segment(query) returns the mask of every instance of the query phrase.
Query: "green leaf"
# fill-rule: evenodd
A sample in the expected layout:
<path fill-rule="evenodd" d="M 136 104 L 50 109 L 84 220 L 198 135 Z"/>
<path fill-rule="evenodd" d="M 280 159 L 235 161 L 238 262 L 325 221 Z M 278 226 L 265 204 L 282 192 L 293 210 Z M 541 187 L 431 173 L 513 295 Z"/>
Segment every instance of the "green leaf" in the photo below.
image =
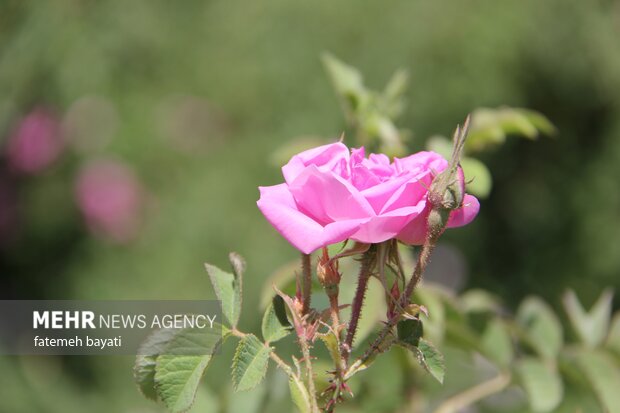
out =
<path fill-rule="evenodd" d="M 216 351 L 227 336 L 221 336 L 219 330 L 211 329 L 186 329 L 176 334 L 156 360 L 155 383 L 157 394 L 171 412 L 185 412 L 192 406 L 200 380 L 212 357 L 212 353 Z"/>
<path fill-rule="evenodd" d="M 496 109 L 482 108 L 476 109 L 473 113 L 468 139 L 466 143 L 466 152 L 469 153 L 480 151 L 502 144 L 508 135 L 515 135 L 530 139 L 536 139 L 541 132 L 549 135 L 555 133 L 555 128 L 548 119 L 541 114 L 533 111 L 519 108 L 502 107 Z"/>
<path fill-rule="evenodd" d="M 563 334 L 561 324 L 557 317 L 548 305 L 540 299 L 535 297 L 528 297 L 522 303 L 517 311 L 516 320 L 521 326 L 525 335 L 525 339 L 537 352 L 541 356 L 547 358 L 553 358 L 557 356 L 563 344 Z"/>
<path fill-rule="evenodd" d="M 240 316 L 241 308 L 241 288 L 243 267 L 242 260 L 240 261 L 238 256 L 231 254 L 231 259 L 235 274 L 228 273 L 210 264 L 204 264 L 208 273 L 216 295 L 221 302 L 223 315 L 228 321 L 232 327 L 236 327 Z"/>
<path fill-rule="evenodd" d="M 539 131 L 547 135 L 554 135 L 557 131 L 556 127 L 549 121 L 549 119 L 540 113 L 532 110 L 524 109 L 517 109 L 521 114 L 526 117 L 529 122 Z"/>
<path fill-rule="evenodd" d="M 178 331 L 171 329 L 160 329 L 153 332 L 146 338 L 139 348 L 134 367 L 134 380 L 138 386 L 142 394 L 147 398 L 153 400 L 157 400 L 158 398 L 155 387 L 155 378 L 156 360 L 159 355 Z"/>
<path fill-rule="evenodd" d="M 460 299 L 461 303 L 461 308 L 468 312 L 485 312 L 496 313 L 501 310 L 500 300 L 492 294 L 482 289 L 471 289 L 461 295 Z"/>
<path fill-rule="evenodd" d="M 173 356 L 168 355 L 159 357 L 158 362 L 156 377 L 158 385 L 157 391 L 163 401 L 169 410 L 173 412 L 185 412 L 192 406 L 199 383 L 202 376 L 211 359 L 212 355 L 194 356 Z"/>
<path fill-rule="evenodd" d="M 341 362 L 341 357 L 339 341 L 336 335 L 331 330 L 324 334 L 318 334 L 318 338 L 322 341 L 330 354 L 332 361 L 337 364 Z"/>
<path fill-rule="evenodd" d="M 526 391 L 531 408 L 535 412 L 547 412 L 556 408 L 562 400 L 563 392 L 563 385 L 559 375 L 555 367 L 548 363 L 544 363 L 540 360 L 533 358 L 524 358 L 518 362 L 516 369 L 524 389 Z"/>
<path fill-rule="evenodd" d="M 267 370 L 267 363 L 271 349 L 263 344 L 256 336 L 249 334 L 242 339 L 238 346 L 233 360 L 232 369 L 232 380 L 235 391 L 239 391 L 251 389 L 261 382 L 265 375 Z"/>
<path fill-rule="evenodd" d="M 484 163 L 474 158 L 468 157 L 462 157 L 460 164 L 461 164 L 465 177 L 467 192 L 482 198 L 487 198 L 492 188 L 492 178 L 489 170 Z"/>
<path fill-rule="evenodd" d="M 504 322 L 498 319 L 492 319 L 488 324 L 481 338 L 484 354 L 492 361 L 503 367 L 508 367 L 514 356 L 514 352 L 511 338 Z"/>
<path fill-rule="evenodd" d="M 421 364 L 439 383 L 443 384 L 445 369 L 444 358 L 441 352 L 434 347 L 432 343 L 424 339 L 420 339 L 418 347 L 417 347 L 420 352 L 421 356 L 419 360 Z"/>
<path fill-rule="evenodd" d="M 620 355 L 620 311 L 614 315 L 608 335 L 606 341 L 606 347 L 614 351 Z"/>
<path fill-rule="evenodd" d="M 417 319 L 406 319 L 398 322 L 396 328 L 397 326 L 397 335 L 399 340 L 412 346 L 417 347 L 421 338 L 423 334 L 423 324 L 421 320 Z"/>
<path fill-rule="evenodd" d="M 445 367 L 444 358 L 441 352 L 435 348 L 433 344 L 427 340 L 421 338 L 417 347 L 405 342 L 400 342 L 401 346 L 406 348 L 413 352 L 421 366 L 435 378 L 439 383 L 443 384 L 445 373 Z"/>
<path fill-rule="evenodd" d="M 408 85 L 409 79 L 408 71 L 402 69 L 395 72 L 388 82 L 381 96 L 385 113 L 392 119 L 397 117 L 402 113 L 405 103 L 402 98 Z"/>
<path fill-rule="evenodd" d="M 592 348 L 596 347 L 601 344 L 606 337 L 610 322 L 612 307 L 613 293 L 610 289 L 606 289 L 601 295 L 589 312 L 586 312 L 579 301 L 574 291 L 570 290 L 565 293 L 563 297 L 563 303 L 572 326 L 582 342 Z"/>
<path fill-rule="evenodd" d="M 602 406 L 608 412 L 617 412 L 620 406 L 620 369 L 617 363 L 608 353 L 598 350 L 587 350 L 580 353 L 577 360 L 579 366 L 590 383 Z"/>
<path fill-rule="evenodd" d="M 298 409 L 300 413 L 312 413 L 312 407 L 309 394 L 305 386 L 301 380 L 295 376 L 291 376 L 289 380 L 289 387 L 292 399 L 294 403 Z"/>
<path fill-rule="evenodd" d="M 262 333 L 263 339 L 267 342 L 275 342 L 291 333 L 292 327 L 287 317 L 284 300 L 279 295 L 275 295 L 264 314 L 262 322 Z"/>
<path fill-rule="evenodd" d="M 322 61 L 337 92 L 348 106 L 348 110 L 355 112 L 361 105 L 363 100 L 367 99 L 368 92 L 363 83 L 363 79 L 361 73 L 355 68 L 341 61 L 334 56 L 325 52 L 322 56 Z"/>

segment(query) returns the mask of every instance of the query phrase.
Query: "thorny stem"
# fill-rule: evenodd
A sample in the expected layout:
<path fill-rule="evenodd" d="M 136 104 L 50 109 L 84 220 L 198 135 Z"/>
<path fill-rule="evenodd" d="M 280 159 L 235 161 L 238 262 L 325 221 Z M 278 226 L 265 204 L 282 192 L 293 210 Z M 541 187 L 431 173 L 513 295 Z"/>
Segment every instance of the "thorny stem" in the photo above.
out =
<path fill-rule="evenodd" d="M 465 407 L 470 406 L 478 401 L 503 390 L 511 383 L 511 377 L 509 373 L 500 373 L 499 375 L 487 381 L 483 382 L 460 393 L 448 399 L 437 408 L 434 413 L 455 413 L 460 411 Z"/>
<path fill-rule="evenodd" d="M 429 232 L 418 258 L 412 276 L 407 285 L 404 293 L 401 298 L 401 304 L 404 308 L 408 304 L 411 296 L 422 278 L 422 276 L 427 266 L 432 252 L 436 244 L 438 237 L 433 235 Z"/>
<path fill-rule="evenodd" d="M 345 362 L 348 360 L 352 346 L 353 341 L 357 330 L 358 322 L 360 317 L 363 304 L 368 283 L 371 273 L 372 259 L 372 255 L 371 251 L 368 251 L 363 254 L 361 263 L 356 292 L 352 303 L 351 314 L 351 318 L 348 327 L 346 337 L 341 350 Z"/>
<path fill-rule="evenodd" d="M 383 345 L 385 341 L 390 335 L 394 327 L 401 318 L 403 309 L 406 308 L 410 301 L 410 297 L 421 279 L 424 272 L 428 264 L 430 256 L 442 231 L 441 230 L 431 234 L 430 231 L 419 255 L 411 278 L 407 284 L 405 291 L 401 296 L 400 305 L 396 309 L 396 314 L 388 320 L 384 328 L 379 333 L 377 337 L 363 355 L 354 363 L 347 370 L 344 377 L 348 378 L 355 373 L 355 369 L 361 364 L 365 363 L 369 359 L 377 352 L 384 347 Z"/>
<path fill-rule="evenodd" d="M 312 277 L 311 264 L 311 256 L 308 254 L 302 254 L 302 265 L 303 287 L 303 298 L 302 315 L 308 314 L 310 308 L 311 300 Z"/>

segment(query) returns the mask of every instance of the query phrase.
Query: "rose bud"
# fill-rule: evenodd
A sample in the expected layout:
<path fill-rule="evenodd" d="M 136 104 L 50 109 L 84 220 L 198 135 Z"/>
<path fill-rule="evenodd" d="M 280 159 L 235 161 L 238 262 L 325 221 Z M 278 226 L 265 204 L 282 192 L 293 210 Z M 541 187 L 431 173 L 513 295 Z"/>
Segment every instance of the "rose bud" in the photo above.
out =
<path fill-rule="evenodd" d="M 318 258 L 317 269 L 317 276 L 321 284 L 329 295 L 338 293 L 338 286 L 340 282 L 341 275 L 338 270 L 338 262 L 329 258 L 327 248 L 323 247 L 323 254 Z"/>

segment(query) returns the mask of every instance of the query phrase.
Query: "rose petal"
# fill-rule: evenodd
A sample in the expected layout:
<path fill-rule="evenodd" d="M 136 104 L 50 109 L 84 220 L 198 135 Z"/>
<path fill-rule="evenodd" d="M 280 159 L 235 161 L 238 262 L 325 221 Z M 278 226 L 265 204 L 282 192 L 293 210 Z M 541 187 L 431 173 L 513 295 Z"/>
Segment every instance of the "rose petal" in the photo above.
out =
<path fill-rule="evenodd" d="M 418 205 L 399 209 L 380 216 L 373 217 L 369 221 L 362 224 L 357 232 L 354 233 L 350 238 L 356 241 L 367 243 L 379 243 L 396 237 L 408 223 L 416 218 L 425 209 L 425 202 Z"/>
<path fill-rule="evenodd" d="M 258 207 L 269 222 L 275 227 L 277 231 L 295 247 L 302 252 L 308 254 L 321 247 L 344 241 L 357 231 L 364 220 L 344 220 L 323 226 L 298 210 L 294 199 L 288 189 L 286 183 L 268 187 L 259 187 L 260 193 L 260 198 L 257 202 Z"/>
<path fill-rule="evenodd" d="M 480 207 L 479 201 L 473 195 L 466 194 L 464 197 L 462 207 L 456 210 L 452 211 L 447 226 L 453 228 L 463 226 L 469 224 L 477 215 L 479 211 Z"/>
<path fill-rule="evenodd" d="M 349 149 L 342 142 L 338 142 L 317 147 L 300 153 L 292 157 L 290 161 L 281 169 L 286 182 L 289 184 L 309 165 L 316 165 L 320 170 L 329 171 L 335 170 L 339 175 L 348 177 Z"/>
<path fill-rule="evenodd" d="M 424 206 L 423 207 L 422 211 L 400 231 L 396 238 L 405 243 L 411 245 L 422 245 L 426 239 L 427 227 L 427 221 L 430 210 L 425 199 L 419 203 Z"/>
<path fill-rule="evenodd" d="M 310 165 L 301 172 L 288 188 L 300 209 L 322 224 L 327 224 L 331 222 L 350 219 L 367 219 L 375 215 L 373 209 L 363 196 L 348 182 L 334 173 L 321 171 L 315 165 Z"/>
<path fill-rule="evenodd" d="M 394 167 L 398 173 L 408 171 L 415 172 L 423 170 L 428 170 L 435 173 L 438 173 L 442 171 L 447 167 L 448 163 L 441 155 L 431 151 L 422 151 L 403 158 L 394 158 Z"/>

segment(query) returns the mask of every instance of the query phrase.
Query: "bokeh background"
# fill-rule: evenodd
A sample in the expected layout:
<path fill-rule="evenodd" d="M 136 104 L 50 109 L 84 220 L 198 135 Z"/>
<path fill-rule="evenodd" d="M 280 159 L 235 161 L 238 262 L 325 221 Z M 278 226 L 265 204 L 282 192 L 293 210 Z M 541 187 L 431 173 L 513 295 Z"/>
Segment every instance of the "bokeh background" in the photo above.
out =
<path fill-rule="evenodd" d="M 554 137 L 533 141 L 513 139 L 482 157 L 494 176 L 494 190 L 482 203 L 481 215 L 471 226 L 451 232 L 443 242 L 460 250 L 466 264 L 466 287 L 483 287 L 501 296 L 512 307 L 526 294 L 540 295 L 556 308 L 566 287 L 574 288 L 588 306 L 605 286 L 620 287 L 620 2 L 611 0 L 403 1 L 183 1 L 132 0 L 29 2 L 2 0 L 0 10 L 0 296 L 5 299 L 173 299 L 213 297 L 202 262 L 225 266 L 229 249 L 247 258 L 246 291 L 258 291 L 273 269 L 297 256 L 295 251 L 265 222 L 255 205 L 258 186 L 279 183 L 280 171 L 269 162 L 274 151 L 298 136 L 337 137 L 348 128 L 319 56 L 326 50 L 362 70 L 369 86 L 381 87 L 398 67 L 409 70 L 408 105 L 398 124 L 411 130 L 410 150 L 422 149 L 431 134 L 447 135 L 472 109 L 505 105 L 535 109 L 547 116 L 559 131 Z M 130 357 L 0 357 L 0 412 L 18 412 L 112 412 L 158 412 L 162 408 L 142 398 L 132 383 Z M 228 392 L 227 363 L 216 361 L 207 380 L 212 392 Z M 256 330 L 259 296 L 245 293 L 243 328 Z M 248 396 L 234 396 L 232 411 L 240 411 Z"/>

